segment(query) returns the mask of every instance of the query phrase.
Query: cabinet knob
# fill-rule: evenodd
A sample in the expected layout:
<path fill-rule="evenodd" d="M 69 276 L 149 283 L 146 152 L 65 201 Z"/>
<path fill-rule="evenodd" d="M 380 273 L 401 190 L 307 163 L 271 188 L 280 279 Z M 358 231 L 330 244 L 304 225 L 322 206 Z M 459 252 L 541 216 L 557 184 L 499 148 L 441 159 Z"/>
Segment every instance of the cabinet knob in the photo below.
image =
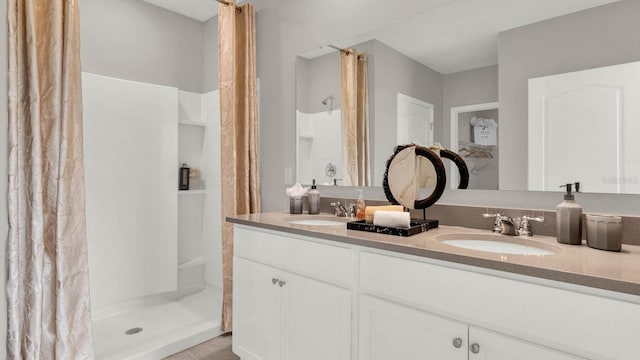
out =
<path fill-rule="evenodd" d="M 480 351 L 480 345 L 476 343 L 474 343 L 470 345 L 470 351 L 475 354 L 478 354 Z"/>
<path fill-rule="evenodd" d="M 282 287 L 286 284 L 286 282 L 281 280 L 279 280 L 278 283 L 279 286 Z"/>
<path fill-rule="evenodd" d="M 274 284 L 278 283 L 279 280 L 276 278 L 272 278 L 272 284 L 276 285 Z"/>
<path fill-rule="evenodd" d="M 463 342 L 464 341 L 460 338 L 456 338 L 454 339 L 453 339 L 452 343 L 455 348 L 460 348 L 462 346 Z"/>

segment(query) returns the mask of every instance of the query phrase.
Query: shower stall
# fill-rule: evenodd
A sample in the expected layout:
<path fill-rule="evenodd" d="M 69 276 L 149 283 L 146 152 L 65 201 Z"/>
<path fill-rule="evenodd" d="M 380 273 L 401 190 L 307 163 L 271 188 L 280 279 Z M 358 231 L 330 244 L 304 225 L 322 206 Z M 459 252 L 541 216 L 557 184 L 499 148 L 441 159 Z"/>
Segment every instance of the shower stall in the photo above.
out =
<path fill-rule="evenodd" d="M 219 335 L 222 297 L 221 253 L 219 93 L 217 89 L 217 19 L 197 20 L 136 0 L 84 0 L 82 4 L 83 103 L 87 223 L 94 350 L 97 359 L 159 359 Z M 192 169 L 191 189 L 178 191 L 178 174 L 183 163 Z"/>

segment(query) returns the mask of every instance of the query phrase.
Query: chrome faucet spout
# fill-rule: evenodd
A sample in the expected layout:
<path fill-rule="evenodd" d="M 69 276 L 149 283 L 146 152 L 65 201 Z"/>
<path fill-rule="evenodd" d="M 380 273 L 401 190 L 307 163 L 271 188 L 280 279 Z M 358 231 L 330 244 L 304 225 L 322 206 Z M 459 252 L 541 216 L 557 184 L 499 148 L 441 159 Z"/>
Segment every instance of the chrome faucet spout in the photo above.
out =
<path fill-rule="evenodd" d="M 339 202 L 335 202 L 337 203 L 332 203 L 331 202 L 330 207 L 334 209 L 334 212 L 337 217 L 344 217 L 353 218 L 355 215 L 357 207 L 357 205 L 353 203 L 346 205 Z"/>
<path fill-rule="evenodd" d="M 494 225 L 492 230 L 494 233 L 498 233 L 504 235 L 515 236 L 516 232 L 514 220 L 511 217 L 503 215 L 499 213 L 494 214 L 482 214 L 483 217 L 488 218 L 495 218 Z"/>

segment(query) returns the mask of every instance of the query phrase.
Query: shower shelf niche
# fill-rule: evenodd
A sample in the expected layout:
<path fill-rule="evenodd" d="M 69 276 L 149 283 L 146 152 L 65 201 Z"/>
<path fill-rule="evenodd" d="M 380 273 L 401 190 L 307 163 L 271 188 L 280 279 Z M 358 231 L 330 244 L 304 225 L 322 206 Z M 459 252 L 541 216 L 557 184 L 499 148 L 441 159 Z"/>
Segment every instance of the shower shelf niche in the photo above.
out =
<path fill-rule="evenodd" d="M 179 190 L 178 193 L 181 196 L 186 196 L 201 195 L 205 195 L 207 191 L 205 190 L 207 189 L 198 189 L 194 190 Z"/>
<path fill-rule="evenodd" d="M 205 122 L 201 121 L 195 121 L 181 120 L 180 122 L 179 120 L 179 125 L 188 126 L 192 126 L 197 127 L 206 128 L 207 124 Z"/>

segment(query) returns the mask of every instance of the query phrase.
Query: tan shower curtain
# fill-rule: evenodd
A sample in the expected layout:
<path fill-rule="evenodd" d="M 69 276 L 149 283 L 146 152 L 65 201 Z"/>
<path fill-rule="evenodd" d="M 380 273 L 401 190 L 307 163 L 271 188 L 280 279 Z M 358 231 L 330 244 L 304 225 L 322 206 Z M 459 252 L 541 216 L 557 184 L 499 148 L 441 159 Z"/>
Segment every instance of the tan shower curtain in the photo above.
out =
<path fill-rule="evenodd" d="M 370 180 L 369 129 L 367 59 L 367 54 L 357 54 L 355 49 L 349 49 L 341 51 L 340 62 L 341 100 L 342 151 L 344 184 L 354 186 L 370 186 Z"/>
<path fill-rule="evenodd" d="M 7 247 L 7 286 L 8 310 L 7 355 L 9 359 L 93 359 L 89 294 L 85 210 L 82 130 L 82 113 L 79 17 L 77 0 L 8 0 L 9 39 L 9 168 L 8 208 L 10 228 Z"/>
<path fill-rule="evenodd" d="M 254 10 L 252 5 L 246 4 L 236 10 L 235 0 L 228 0 L 228 5 L 220 4 L 218 12 L 219 20 L 219 75 L 221 118 L 222 213 L 223 291 L 222 330 L 229 333 L 232 329 L 233 229 L 231 224 L 225 222 L 225 218 L 229 216 L 259 212 L 261 208 L 260 202 L 258 162 L 257 79 L 256 75 Z"/>

